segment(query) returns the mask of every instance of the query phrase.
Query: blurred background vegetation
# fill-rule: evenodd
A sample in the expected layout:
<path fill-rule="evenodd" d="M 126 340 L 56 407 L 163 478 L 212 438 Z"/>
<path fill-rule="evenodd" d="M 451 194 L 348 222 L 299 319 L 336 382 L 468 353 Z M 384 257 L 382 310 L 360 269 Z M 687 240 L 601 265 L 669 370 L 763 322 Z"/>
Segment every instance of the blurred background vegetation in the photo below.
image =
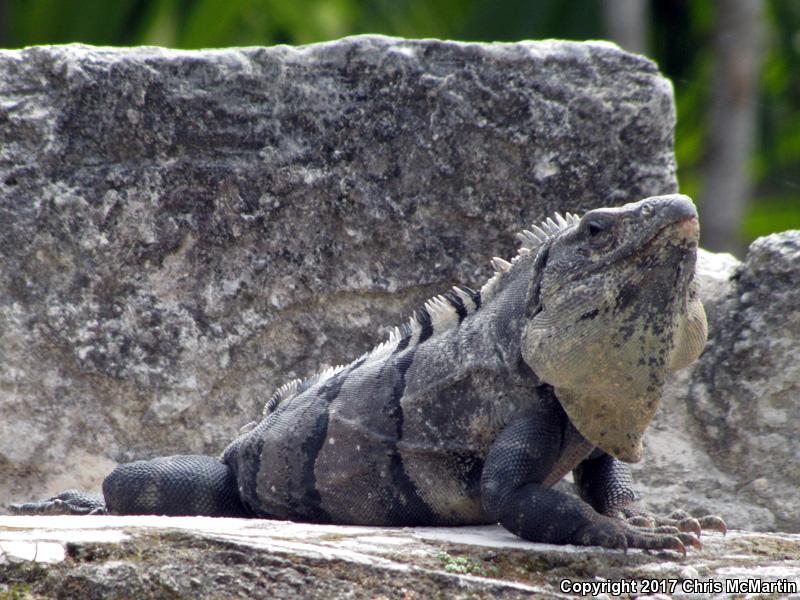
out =
<path fill-rule="evenodd" d="M 0 47 L 17 48 L 29 45 L 79 42 L 102 45 L 156 45 L 186 49 L 245 45 L 304 44 L 365 32 L 410 37 L 431 37 L 477 41 L 510 41 L 556 37 L 576 40 L 606 38 L 651 57 L 674 82 L 679 115 L 676 143 L 681 188 L 701 204 L 705 247 L 742 254 L 745 244 L 758 235 L 800 226 L 800 0 L 444 0 L 0 0 Z"/>

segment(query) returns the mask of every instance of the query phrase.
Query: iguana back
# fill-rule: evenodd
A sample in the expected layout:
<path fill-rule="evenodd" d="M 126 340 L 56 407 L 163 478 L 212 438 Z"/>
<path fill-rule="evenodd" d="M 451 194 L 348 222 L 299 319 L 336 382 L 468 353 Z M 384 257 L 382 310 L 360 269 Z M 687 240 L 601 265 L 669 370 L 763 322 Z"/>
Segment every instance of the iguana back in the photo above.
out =
<path fill-rule="evenodd" d="M 397 330 L 387 342 L 347 366 L 333 369 L 290 392 L 288 398 L 279 398 L 260 424 L 228 447 L 224 460 L 234 466 L 240 481 L 246 482 L 242 497 L 263 516 L 330 522 L 395 525 L 477 523 L 490 521 L 480 503 L 480 479 L 484 460 L 495 436 L 519 411 L 539 408 L 538 381 L 518 359 L 525 298 L 531 278 L 513 276 L 493 288 L 491 296 L 460 287 L 427 303 L 402 330 Z"/>

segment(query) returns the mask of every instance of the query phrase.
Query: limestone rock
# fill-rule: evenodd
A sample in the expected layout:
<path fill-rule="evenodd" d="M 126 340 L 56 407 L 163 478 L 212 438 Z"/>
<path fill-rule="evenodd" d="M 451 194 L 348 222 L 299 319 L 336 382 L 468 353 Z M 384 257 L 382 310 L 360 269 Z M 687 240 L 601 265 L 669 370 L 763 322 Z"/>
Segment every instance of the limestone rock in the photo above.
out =
<path fill-rule="evenodd" d="M 187 52 L 150 48 L 115 49 L 70 45 L 0 52 L 0 505 L 73 487 L 96 489 L 113 463 L 173 453 L 217 454 L 284 381 L 355 357 L 379 341 L 420 302 L 458 282 L 479 286 L 490 273 L 489 257 L 511 255 L 516 231 L 558 209 L 576 211 L 677 191 L 672 141 L 675 116 L 671 87 L 651 62 L 604 43 L 543 42 L 493 45 L 357 37 L 319 45 Z"/>
<path fill-rule="evenodd" d="M 800 589 L 800 535 L 733 532 L 704 536 L 704 548 L 690 551 L 686 558 L 669 552 L 622 551 L 528 543 L 497 526 L 450 528 L 382 528 L 315 525 L 261 520 L 153 517 L 0 517 L 0 593 L 10 597 L 151 598 L 215 597 L 278 598 L 455 598 L 460 599 L 605 597 L 730 598 L 760 591 L 767 597 L 796 597 Z"/>
<path fill-rule="evenodd" d="M 646 503 L 662 511 L 683 505 L 698 513 L 719 513 L 732 527 L 800 532 L 800 440 L 798 436 L 800 385 L 800 231 L 791 231 L 756 239 L 742 264 L 726 255 L 701 254 L 698 271 L 709 320 L 709 341 L 700 360 L 672 380 L 656 419 L 647 436 L 646 459 L 635 469 L 635 479 Z"/>

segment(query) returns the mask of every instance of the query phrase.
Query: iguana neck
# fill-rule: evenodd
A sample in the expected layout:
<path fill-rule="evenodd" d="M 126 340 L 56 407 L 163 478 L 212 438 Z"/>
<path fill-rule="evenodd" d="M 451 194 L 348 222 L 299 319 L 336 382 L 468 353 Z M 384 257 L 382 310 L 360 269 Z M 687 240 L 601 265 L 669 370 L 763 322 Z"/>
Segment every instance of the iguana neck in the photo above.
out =
<path fill-rule="evenodd" d="M 511 369 L 516 369 L 521 361 L 521 341 L 527 317 L 526 313 L 537 275 L 537 268 L 534 255 L 520 256 L 508 271 L 497 274 L 481 289 L 482 301 L 481 309 L 470 317 L 468 336 L 476 335 L 481 336 L 473 343 L 479 343 L 501 357 L 502 361 Z M 465 339 L 465 344 L 470 345 L 469 341 Z"/>

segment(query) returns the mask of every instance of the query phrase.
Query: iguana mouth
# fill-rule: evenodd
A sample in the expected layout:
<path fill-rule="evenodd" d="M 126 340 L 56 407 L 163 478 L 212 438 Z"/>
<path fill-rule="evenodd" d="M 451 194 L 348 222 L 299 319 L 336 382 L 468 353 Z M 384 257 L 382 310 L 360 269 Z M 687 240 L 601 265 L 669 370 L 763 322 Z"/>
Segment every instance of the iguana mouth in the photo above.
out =
<path fill-rule="evenodd" d="M 694 216 L 687 216 L 669 223 L 660 228 L 650 240 L 644 245 L 643 249 L 646 253 L 654 246 L 659 243 L 665 241 L 672 241 L 685 244 L 687 249 L 694 249 L 698 246 L 699 236 L 699 223 L 698 218 L 695 214 Z"/>
<path fill-rule="evenodd" d="M 696 245 L 699 237 L 699 222 L 697 216 L 691 216 L 677 221 L 665 227 L 664 229 L 673 228 L 683 237 L 695 245 Z"/>

